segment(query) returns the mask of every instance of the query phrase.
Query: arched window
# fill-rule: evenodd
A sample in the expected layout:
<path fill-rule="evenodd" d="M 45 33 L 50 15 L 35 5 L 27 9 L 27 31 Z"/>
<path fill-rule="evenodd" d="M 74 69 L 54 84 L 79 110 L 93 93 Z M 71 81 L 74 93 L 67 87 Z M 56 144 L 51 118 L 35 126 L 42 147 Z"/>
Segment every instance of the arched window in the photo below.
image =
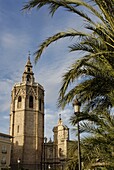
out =
<path fill-rule="evenodd" d="M 17 108 L 21 108 L 22 102 L 22 97 L 20 95 L 18 98 Z"/>
<path fill-rule="evenodd" d="M 26 78 L 27 82 L 31 81 L 30 80 L 30 75 L 27 75 Z"/>
<path fill-rule="evenodd" d="M 30 96 L 29 99 L 29 108 L 33 108 L 33 96 Z"/>
<path fill-rule="evenodd" d="M 59 148 L 59 156 L 61 157 L 63 155 L 63 151 L 62 148 Z"/>
<path fill-rule="evenodd" d="M 30 72 L 30 68 L 28 68 L 28 72 Z"/>

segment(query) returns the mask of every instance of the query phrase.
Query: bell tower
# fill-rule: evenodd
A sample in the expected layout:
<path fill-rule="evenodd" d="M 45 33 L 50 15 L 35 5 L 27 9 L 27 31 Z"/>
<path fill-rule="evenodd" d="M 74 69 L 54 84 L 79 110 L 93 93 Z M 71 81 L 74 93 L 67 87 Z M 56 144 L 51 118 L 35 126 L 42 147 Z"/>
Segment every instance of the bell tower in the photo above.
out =
<path fill-rule="evenodd" d="M 57 151 L 56 152 L 57 156 L 60 160 L 63 159 L 67 159 L 68 155 L 68 150 L 69 134 L 69 128 L 65 125 L 64 125 L 62 120 L 61 117 L 61 113 L 59 116 L 58 125 L 53 128 L 54 136 L 54 143 L 57 147 Z"/>
<path fill-rule="evenodd" d="M 17 167 L 28 169 L 32 170 L 38 170 L 42 169 L 40 168 L 42 153 L 44 137 L 44 88 L 39 83 L 35 82 L 34 74 L 32 70 L 32 65 L 30 60 L 30 56 L 28 56 L 28 60 L 25 66 L 25 68 L 22 77 L 22 82 L 15 84 L 12 90 L 11 95 L 11 99 L 10 120 L 10 135 L 13 135 L 12 146 L 11 165 L 13 169 L 17 169 Z"/>

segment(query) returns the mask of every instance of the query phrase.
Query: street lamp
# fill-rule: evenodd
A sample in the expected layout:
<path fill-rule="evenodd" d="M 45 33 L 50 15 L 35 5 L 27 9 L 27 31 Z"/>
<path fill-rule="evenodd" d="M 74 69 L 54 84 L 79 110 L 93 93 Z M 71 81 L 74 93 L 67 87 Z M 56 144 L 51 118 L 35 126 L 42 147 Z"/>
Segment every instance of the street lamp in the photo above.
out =
<path fill-rule="evenodd" d="M 79 170 L 81 170 L 81 155 L 80 142 L 80 131 L 79 122 L 77 123 L 78 137 L 78 164 Z M 80 108 L 81 104 L 76 98 L 73 102 L 74 112 L 75 115 L 80 113 Z"/>
<path fill-rule="evenodd" d="M 19 170 L 20 166 L 19 168 L 21 160 L 18 158 L 17 162 L 18 164 L 18 170 Z"/>
<path fill-rule="evenodd" d="M 51 169 L 51 167 L 52 166 L 48 165 L 48 169 Z"/>

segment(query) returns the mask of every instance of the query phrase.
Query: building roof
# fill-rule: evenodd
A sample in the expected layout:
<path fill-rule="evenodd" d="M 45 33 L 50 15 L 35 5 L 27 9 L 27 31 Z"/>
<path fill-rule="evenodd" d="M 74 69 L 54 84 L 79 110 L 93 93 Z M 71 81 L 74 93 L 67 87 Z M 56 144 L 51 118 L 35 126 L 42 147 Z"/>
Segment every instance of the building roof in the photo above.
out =
<path fill-rule="evenodd" d="M 58 125 L 53 128 L 53 132 L 58 131 L 58 126 L 63 126 L 63 128 L 64 130 L 68 130 L 69 129 L 65 124 L 64 126 L 63 122 L 61 118 L 61 113 L 59 116 Z"/>
<path fill-rule="evenodd" d="M 0 133 L 0 137 L 8 138 L 12 138 L 14 137 L 8 134 Z"/>

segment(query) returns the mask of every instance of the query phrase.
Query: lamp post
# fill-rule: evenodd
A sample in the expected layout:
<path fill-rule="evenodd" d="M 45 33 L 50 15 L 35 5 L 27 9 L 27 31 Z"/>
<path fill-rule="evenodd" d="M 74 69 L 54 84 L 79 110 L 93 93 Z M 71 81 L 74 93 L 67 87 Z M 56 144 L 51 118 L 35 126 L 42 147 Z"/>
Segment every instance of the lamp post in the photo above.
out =
<path fill-rule="evenodd" d="M 81 170 L 81 154 L 80 141 L 80 131 L 79 122 L 77 123 L 78 137 L 78 164 L 79 170 Z M 81 104 L 76 98 L 73 102 L 74 112 L 75 115 L 80 113 L 80 108 Z"/>
<path fill-rule="evenodd" d="M 20 160 L 19 157 L 17 161 L 18 165 L 18 170 L 19 170 L 20 166 Z"/>

